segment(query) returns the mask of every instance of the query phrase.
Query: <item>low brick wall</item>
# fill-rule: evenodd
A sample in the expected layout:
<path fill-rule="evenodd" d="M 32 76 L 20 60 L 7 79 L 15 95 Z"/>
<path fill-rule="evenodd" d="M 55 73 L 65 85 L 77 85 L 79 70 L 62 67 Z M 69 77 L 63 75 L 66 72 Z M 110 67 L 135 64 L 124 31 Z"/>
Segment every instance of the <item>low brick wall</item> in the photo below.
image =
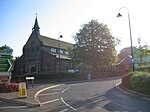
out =
<path fill-rule="evenodd" d="M 132 85 L 131 87 L 131 82 L 130 81 L 131 75 L 129 74 L 125 74 L 122 79 L 122 86 L 128 89 L 131 89 Z"/>

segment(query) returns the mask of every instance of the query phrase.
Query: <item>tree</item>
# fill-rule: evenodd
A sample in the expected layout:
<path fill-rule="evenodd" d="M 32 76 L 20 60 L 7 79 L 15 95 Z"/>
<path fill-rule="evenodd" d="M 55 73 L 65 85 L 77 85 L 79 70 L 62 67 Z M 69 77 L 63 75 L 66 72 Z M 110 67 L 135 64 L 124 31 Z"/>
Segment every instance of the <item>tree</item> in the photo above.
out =
<path fill-rule="evenodd" d="M 147 59 L 148 56 L 150 56 L 150 46 L 146 45 L 142 46 L 141 43 L 141 38 L 138 38 L 138 46 L 136 50 L 136 52 L 134 56 L 134 58 L 139 58 L 140 60 L 141 61 L 137 64 L 142 65 L 144 64 L 145 65 L 149 63 L 149 61 Z M 136 61 L 136 60 L 135 59 L 135 61 Z"/>
<path fill-rule="evenodd" d="M 4 52 L 12 54 L 13 51 L 9 46 L 5 45 L 0 47 L 0 52 Z"/>
<path fill-rule="evenodd" d="M 71 54 L 72 59 L 76 61 L 81 62 L 88 65 L 92 70 L 93 71 L 100 71 L 105 70 L 113 64 L 114 64 L 116 57 L 115 44 L 115 38 L 111 35 L 110 31 L 107 26 L 107 25 L 100 23 L 96 20 L 92 20 L 86 24 L 82 25 L 82 29 L 79 30 L 79 33 L 76 33 L 76 36 L 74 36 L 74 39 L 76 43 L 74 49 Z"/>

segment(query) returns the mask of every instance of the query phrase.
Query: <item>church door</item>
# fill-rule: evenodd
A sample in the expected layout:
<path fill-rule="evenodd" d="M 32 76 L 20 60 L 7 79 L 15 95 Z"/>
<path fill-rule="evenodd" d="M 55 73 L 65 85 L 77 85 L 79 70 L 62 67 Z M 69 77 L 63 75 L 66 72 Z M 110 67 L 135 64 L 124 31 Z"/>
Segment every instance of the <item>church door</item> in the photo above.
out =
<path fill-rule="evenodd" d="M 31 73 L 36 72 L 36 67 L 32 67 L 31 69 Z"/>

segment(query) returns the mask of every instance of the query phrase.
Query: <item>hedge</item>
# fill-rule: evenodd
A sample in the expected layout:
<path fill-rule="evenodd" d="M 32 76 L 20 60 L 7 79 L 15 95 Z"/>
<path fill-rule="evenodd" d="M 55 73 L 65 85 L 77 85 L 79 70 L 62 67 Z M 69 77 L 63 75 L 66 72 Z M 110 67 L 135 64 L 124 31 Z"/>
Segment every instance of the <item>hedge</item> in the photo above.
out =
<path fill-rule="evenodd" d="M 137 68 L 136 67 L 136 71 L 146 72 L 150 72 L 150 66 L 141 66 Z"/>
<path fill-rule="evenodd" d="M 131 81 L 132 89 L 135 91 L 146 94 L 150 95 L 150 73 L 146 72 L 134 72 L 134 75 L 131 76 Z"/>
<path fill-rule="evenodd" d="M 82 75 L 78 73 L 70 73 L 64 72 L 60 72 L 58 73 L 36 73 L 21 75 L 13 75 L 11 81 L 11 82 L 15 82 L 19 83 L 20 82 L 24 82 L 26 81 L 26 77 L 35 77 L 35 83 L 39 83 L 40 81 L 43 82 L 48 82 L 46 81 L 51 82 L 55 82 L 66 81 L 70 81 L 81 80 L 86 79 L 86 76 L 84 75 Z"/>
<path fill-rule="evenodd" d="M 33 76 L 37 79 L 58 79 L 62 78 L 60 79 L 67 78 L 79 78 L 80 75 L 78 74 L 69 73 L 65 73 L 59 72 L 61 73 L 41 73 L 43 74 L 38 73 L 27 75 L 25 77 L 29 76 Z"/>

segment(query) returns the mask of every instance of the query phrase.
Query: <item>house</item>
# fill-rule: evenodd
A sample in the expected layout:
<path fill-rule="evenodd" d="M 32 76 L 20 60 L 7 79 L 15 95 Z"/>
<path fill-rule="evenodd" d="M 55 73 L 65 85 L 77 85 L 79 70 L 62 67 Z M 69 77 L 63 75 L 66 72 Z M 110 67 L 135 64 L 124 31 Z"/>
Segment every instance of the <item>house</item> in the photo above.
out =
<path fill-rule="evenodd" d="M 37 17 L 36 17 L 34 26 L 32 30 L 32 32 L 29 38 L 23 48 L 23 55 L 16 59 L 14 67 L 14 73 L 20 75 L 18 74 L 35 73 L 43 73 L 56 72 L 60 70 L 63 71 L 65 71 L 72 67 L 71 58 L 69 58 L 67 49 L 70 47 L 71 48 L 73 48 L 73 44 L 55 39 L 40 35 L 40 28 L 38 22 Z"/>
<path fill-rule="evenodd" d="M 117 69 L 121 70 L 130 71 L 132 67 L 133 63 L 131 53 L 131 48 L 129 47 L 125 47 L 127 48 L 122 49 L 118 55 L 119 59 L 118 63 L 116 65 Z M 135 47 L 134 48 L 135 50 Z"/>
<path fill-rule="evenodd" d="M 117 69 L 123 70 L 127 70 L 127 71 L 131 70 L 132 64 L 132 56 L 128 55 L 126 56 L 117 63 L 116 66 L 119 68 Z"/>
<path fill-rule="evenodd" d="M 134 47 L 133 48 L 133 58 L 134 58 L 133 60 L 131 56 L 130 55 L 131 55 L 131 51 L 130 47 L 129 47 L 122 49 L 120 53 L 118 55 L 120 59 L 119 63 L 117 64 L 121 64 L 121 63 L 125 65 L 125 66 L 128 65 L 132 65 L 134 61 L 134 68 L 136 68 L 142 65 L 150 64 L 150 60 L 149 49 L 141 48 L 141 49 Z M 123 61 L 126 57 L 126 61 L 128 59 L 127 63 L 124 61 Z M 129 55 L 130 57 L 129 59 Z"/>

